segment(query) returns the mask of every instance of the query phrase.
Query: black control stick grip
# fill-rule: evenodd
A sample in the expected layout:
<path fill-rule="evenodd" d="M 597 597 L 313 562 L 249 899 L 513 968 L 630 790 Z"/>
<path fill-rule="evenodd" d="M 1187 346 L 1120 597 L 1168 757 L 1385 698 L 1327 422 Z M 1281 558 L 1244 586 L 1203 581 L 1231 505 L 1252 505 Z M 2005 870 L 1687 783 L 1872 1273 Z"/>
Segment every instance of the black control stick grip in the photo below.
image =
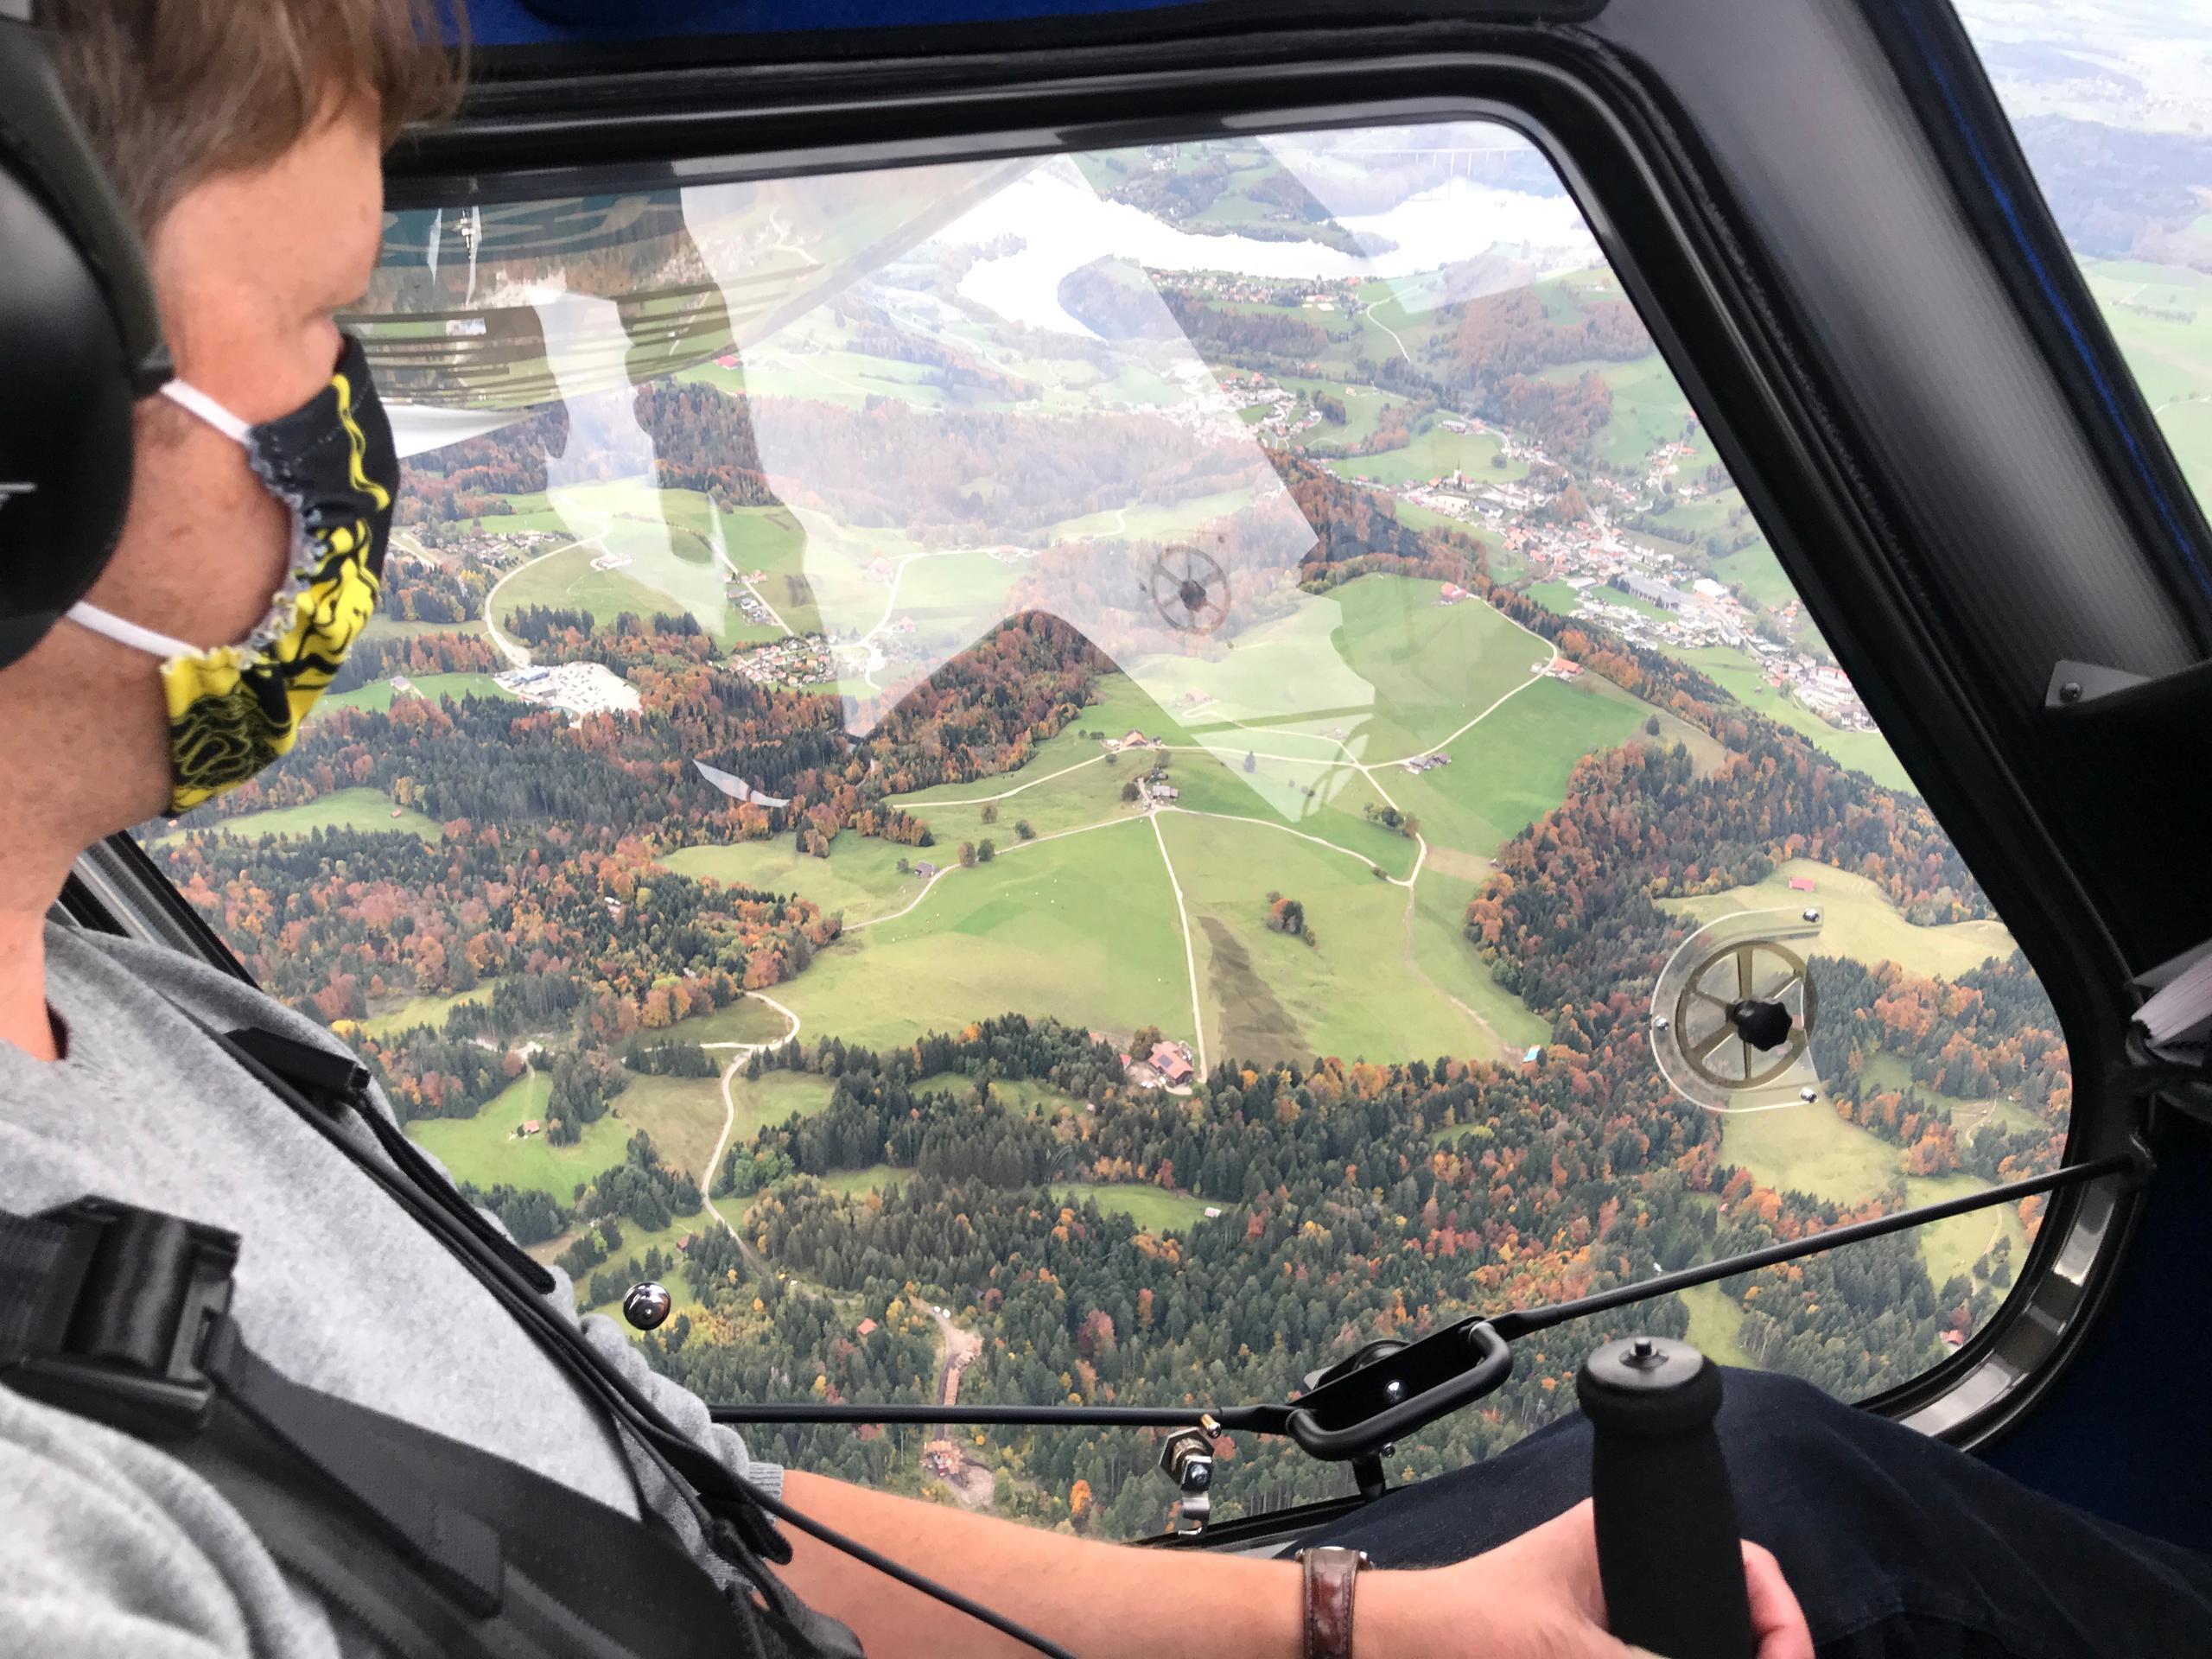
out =
<path fill-rule="evenodd" d="M 1578 1379 L 1579 1402 L 1593 1429 L 1592 1486 L 1598 1553 L 1611 1630 L 1617 1638 L 1669 1659 L 1753 1659 L 1755 1645 L 1732 1489 L 1713 1426 L 1723 1393 L 1721 1372 L 1688 1342 L 1640 1337 L 1605 1344 L 1586 1359 Z"/>

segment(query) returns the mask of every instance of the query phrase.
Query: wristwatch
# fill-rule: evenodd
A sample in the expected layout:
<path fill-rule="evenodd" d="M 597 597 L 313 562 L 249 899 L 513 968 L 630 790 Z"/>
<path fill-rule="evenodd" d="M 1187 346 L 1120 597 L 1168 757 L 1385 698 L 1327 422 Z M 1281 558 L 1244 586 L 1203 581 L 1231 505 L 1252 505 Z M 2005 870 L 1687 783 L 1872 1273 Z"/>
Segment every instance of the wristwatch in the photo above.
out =
<path fill-rule="evenodd" d="M 1371 1565 L 1366 1553 L 1345 1547 L 1328 1546 L 1300 1549 L 1293 1558 L 1302 1564 L 1304 1575 L 1304 1659 L 1352 1659 L 1354 1594 L 1357 1573 Z"/>

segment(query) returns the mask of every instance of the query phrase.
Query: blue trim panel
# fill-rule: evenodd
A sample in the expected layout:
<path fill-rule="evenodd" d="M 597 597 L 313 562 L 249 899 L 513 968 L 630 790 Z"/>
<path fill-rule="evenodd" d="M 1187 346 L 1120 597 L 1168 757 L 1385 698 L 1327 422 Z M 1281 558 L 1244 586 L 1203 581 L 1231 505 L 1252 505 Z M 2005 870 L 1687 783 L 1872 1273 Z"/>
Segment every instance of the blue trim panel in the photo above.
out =
<path fill-rule="evenodd" d="M 697 35 L 739 35 L 1003 22 L 1179 9 L 1188 0 L 810 0 L 803 6 L 788 0 L 473 0 L 467 9 L 473 41 L 486 47 L 543 45 L 608 41 L 640 41 Z"/>
<path fill-rule="evenodd" d="M 2212 1554 L 2212 1433 L 2207 1433 L 2208 1379 L 2212 1379 L 2212 1321 L 2204 1317 L 2207 1219 L 2212 1217 L 2212 1154 L 2204 1127 L 2173 1118 L 2156 1140 L 2158 1170 L 2121 1276 L 2083 1351 L 2030 1416 L 1985 1454 L 1989 1462 L 2024 1482 L 2109 1521 L 2202 1553 Z"/>

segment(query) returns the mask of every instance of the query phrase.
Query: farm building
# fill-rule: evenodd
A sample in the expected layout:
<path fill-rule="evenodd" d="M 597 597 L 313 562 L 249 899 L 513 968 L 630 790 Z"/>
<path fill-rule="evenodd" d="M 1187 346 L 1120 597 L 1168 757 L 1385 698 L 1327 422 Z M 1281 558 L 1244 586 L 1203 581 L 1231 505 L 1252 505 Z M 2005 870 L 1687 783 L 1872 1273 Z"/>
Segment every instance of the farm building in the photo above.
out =
<path fill-rule="evenodd" d="M 1154 1046 L 1147 1057 L 1148 1063 L 1167 1086 L 1179 1086 L 1191 1081 L 1195 1073 L 1188 1045 L 1163 1040 Z"/>

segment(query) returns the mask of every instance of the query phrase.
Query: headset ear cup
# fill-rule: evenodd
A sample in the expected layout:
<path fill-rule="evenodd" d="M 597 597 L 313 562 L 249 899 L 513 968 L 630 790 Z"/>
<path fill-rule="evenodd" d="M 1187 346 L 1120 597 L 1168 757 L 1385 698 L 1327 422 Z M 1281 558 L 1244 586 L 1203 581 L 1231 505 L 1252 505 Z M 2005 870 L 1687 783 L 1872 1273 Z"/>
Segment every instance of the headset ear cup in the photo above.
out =
<path fill-rule="evenodd" d="M 92 584 L 113 548 L 129 502 L 132 470 L 135 397 L 124 372 L 124 349 L 107 296 L 73 241 L 41 199 L 0 167 L 0 667 L 24 654 Z"/>

